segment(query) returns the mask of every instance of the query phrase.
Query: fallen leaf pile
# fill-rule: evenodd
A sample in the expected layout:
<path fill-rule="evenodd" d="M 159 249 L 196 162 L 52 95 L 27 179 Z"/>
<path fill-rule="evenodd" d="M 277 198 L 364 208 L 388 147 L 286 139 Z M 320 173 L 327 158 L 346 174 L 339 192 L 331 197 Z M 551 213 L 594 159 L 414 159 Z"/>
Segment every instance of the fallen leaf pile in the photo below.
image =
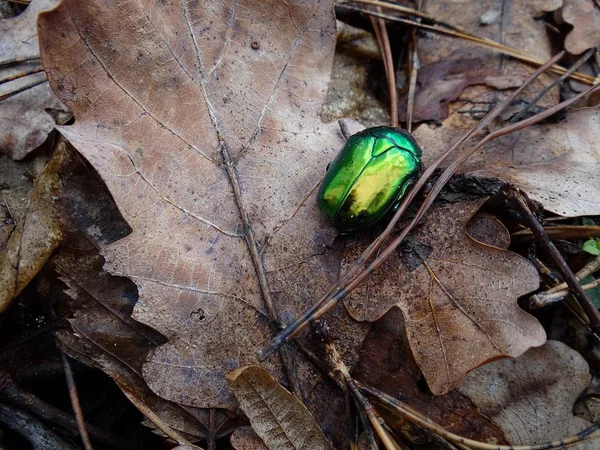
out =
<path fill-rule="evenodd" d="M 282 325 L 288 324 L 329 290 L 380 232 L 381 226 L 346 236 L 339 235 L 316 206 L 316 191 L 329 163 L 344 143 L 345 123 L 322 121 L 350 114 L 365 121 L 386 116 L 368 85 L 372 66 L 382 65 L 370 34 L 350 29 L 356 38 L 341 38 L 335 64 L 336 26 L 333 2 L 315 0 L 186 2 L 34 0 L 21 16 L 0 21 L 0 34 L 8 36 L 0 47 L 0 63 L 14 56 L 40 58 L 48 81 L 0 103 L 0 151 L 15 160 L 2 166 L 3 225 L 0 229 L 0 312 L 6 309 L 37 274 L 59 305 L 69 311 L 69 326 L 54 332 L 64 352 L 107 373 L 128 396 L 137 398 L 174 432 L 179 449 L 227 437 L 234 449 L 348 449 L 348 397 L 320 366 L 328 363 L 322 342 L 334 344 L 351 376 L 404 401 L 453 432 L 490 443 L 517 445 L 540 443 L 577 433 L 590 423 L 572 415 L 574 402 L 590 382 L 589 366 L 580 354 L 558 341 L 547 341 L 544 326 L 516 302 L 541 287 L 538 269 L 531 261 L 509 249 L 511 235 L 497 218 L 480 210 L 491 195 L 462 192 L 436 202 L 396 252 L 314 328 L 263 362 L 258 355 Z M 538 124 L 489 143 L 462 168 L 462 174 L 511 182 L 549 210 L 564 217 L 600 215 L 599 108 L 583 108 L 567 113 L 562 121 Z M 413 133 L 423 150 L 426 166 L 528 76 L 535 68 L 460 40 L 418 32 L 417 46 L 421 56 L 413 119 L 422 123 Z M 574 55 L 600 44 L 594 31 L 599 11 L 593 1 L 536 2 L 516 1 L 499 9 L 494 2 L 455 3 L 426 1 L 425 13 L 503 43 L 545 60 L 552 54 L 542 17 L 556 16 L 573 26 L 563 46 Z M 53 126 L 61 133 L 45 168 L 32 172 L 29 152 L 43 143 Z M 557 77 L 545 73 L 525 90 L 520 102 L 528 101 Z M 438 448 L 430 435 L 413 427 L 409 433 L 414 448 Z M 46 111 L 66 108 L 74 115 L 73 123 L 56 122 Z M 555 87 L 535 106 L 542 109 L 558 104 L 560 91 Z M 523 105 L 516 103 L 488 129 L 502 127 Z M 407 91 L 399 100 L 400 119 L 407 120 Z M 399 417 L 384 413 L 387 423 L 405 427 Z M 358 62 L 356 49 L 374 59 Z M 363 125 L 347 122 L 352 131 Z"/>

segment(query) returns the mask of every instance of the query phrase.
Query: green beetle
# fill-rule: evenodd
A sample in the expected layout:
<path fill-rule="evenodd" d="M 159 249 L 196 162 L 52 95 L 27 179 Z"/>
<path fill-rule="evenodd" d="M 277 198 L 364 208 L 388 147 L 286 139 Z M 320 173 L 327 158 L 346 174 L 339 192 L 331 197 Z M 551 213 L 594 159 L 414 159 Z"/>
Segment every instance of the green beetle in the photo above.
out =
<path fill-rule="evenodd" d="M 392 208 L 396 208 L 400 200 L 417 178 L 421 169 L 420 157 L 422 152 L 415 140 L 406 131 L 396 128 L 384 126 L 366 129 L 350 137 L 336 158 L 330 165 L 318 192 L 318 205 L 337 229 L 344 234 L 366 228 L 376 223 Z"/>

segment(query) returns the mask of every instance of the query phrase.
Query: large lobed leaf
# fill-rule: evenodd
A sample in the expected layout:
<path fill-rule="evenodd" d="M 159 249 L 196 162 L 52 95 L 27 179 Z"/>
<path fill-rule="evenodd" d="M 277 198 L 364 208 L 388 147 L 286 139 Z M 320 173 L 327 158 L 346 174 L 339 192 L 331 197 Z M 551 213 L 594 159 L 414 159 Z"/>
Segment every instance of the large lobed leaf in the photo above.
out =
<path fill-rule="evenodd" d="M 314 190 L 342 140 L 337 125 L 323 125 L 317 116 L 327 87 L 335 37 L 335 26 L 331 2 L 266 3 L 248 1 L 215 3 L 85 2 L 67 1 L 39 21 L 43 60 L 53 89 L 74 112 L 76 123 L 60 129 L 101 174 L 133 232 L 126 238 L 103 248 L 107 268 L 114 274 L 127 276 L 138 284 L 141 300 L 136 307 L 135 317 L 169 337 L 169 343 L 157 349 L 143 369 L 149 385 L 162 396 L 189 405 L 203 407 L 233 407 L 233 398 L 225 383 L 225 374 L 238 367 L 256 363 L 258 350 L 271 338 L 262 297 L 273 296 L 283 320 L 290 320 L 326 289 L 339 273 L 335 255 L 323 251 L 335 234 L 315 207 Z M 332 326 L 351 329 L 341 347 L 351 355 L 364 333 L 339 309 Z M 281 373 L 277 359 L 266 364 L 276 374 Z"/>
<path fill-rule="evenodd" d="M 401 309 L 406 323 L 406 332 L 414 356 L 432 392 L 439 395 L 446 393 L 455 387 L 469 370 L 492 360 L 507 356 L 517 357 L 532 347 L 541 346 L 546 340 L 545 331 L 537 320 L 519 308 L 516 302 L 516 298 L 536 289 L 539 281 L 535 267 L 524 258 L 514 253 L 474 241 L 466 232 L 466 224 L 484 201 L 478 200 L 446 205 L 429 212 L 424 223 L 410 235 L 401 254 L 396 257 L 390 257 L 383 268 L 346 300 L 346 305 L 351 315 L 358 320 L 376 321 L 394 305 Z M 353 261 L 365 242 L 348 247 L 348 260 Z"/>

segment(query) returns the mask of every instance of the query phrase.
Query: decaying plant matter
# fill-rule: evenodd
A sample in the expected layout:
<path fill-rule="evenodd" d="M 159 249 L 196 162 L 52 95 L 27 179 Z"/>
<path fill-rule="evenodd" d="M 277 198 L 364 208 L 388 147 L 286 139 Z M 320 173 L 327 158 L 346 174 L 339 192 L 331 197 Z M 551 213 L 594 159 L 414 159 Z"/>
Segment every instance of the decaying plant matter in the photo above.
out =
<path fill-rule="evenodd" d="M 466 7 L 439 1 L 415 1 L 413 7 L 375 0 L 342 1 L 128 2 L 34 0 L 21 16 L 0 21 L 12 40 L 0 50 L 0 96 L 0 136 L 6 157 L 0 189 L 4 203 L 0 255 L 0 309 L 8 318 L 31 292 L 47 300 L 64 369 L 75 419 L 52 412 L 43 416 L 81 434 L 81 449 L 103 444 L 133 448 L 137 443 L 89 426 L 68 356 L 104 371 L 154 428 L 177 448 L 528 449 L 565 448 L 593 449 L 600 418 L 573 416 L 573 405 L 584 388 L 594 396 L 600 321 L 595 295 L 594 263 L 580 270 L 582 249 L 572 250 L 580 239 L 597 237 L 599 136 L 597 20 L 599 6 L 592 0 L 549 2 L 515 1 L 499 10 L 493 2 L 474 2 Z M 364 126 L 343 116 L 326 123 L 321 118 L 328 90 L 353 97 L 346 105 L 328 109 L 369 120 L 368 105 L 394 127 L 404 123 L 423 149 L 424 171 L 386 219 L 364 230 L 341 235 L 317 208 L 317 193 L 327 167 L 347 139 Z M 24 409 L 26 394 L 11 380 L 31 336 L 7 342 L 0 357 L 7 369 L 0 390 L 0 422 L 26 436 L 24 417 L 41 413 L 31 407 L 15 420 L 7 419 L 12 407 Z M 563 306 L 575 323 L 561 326 L 547 307 L 546 316 L 525 310 L 518 298 L 531 297 L 530 306 L 543 307 L 570 295 Z M 361 67 L 344 89 L 330 85 L 331 67 L 354 67 Z M 336 49 L 336 15 L 363 30 L 346 39 Z M 548 227 L 547 212 L 569 221 L 569 225 Z M 59 443 L 64 439 L 34 422 L 39 434 Z M 50 129 L 56 128 L 47 141 L 48 152 L 36 150 Z M 515 416 L 523 423 L 542 421 L 548 426 L 515 426 Z M 573 217 L 592 217 L 584 228 Z M 361 52 L 367 39 L 378 44 Z M 572 239 L 571 248 L 555 239 Z"/>

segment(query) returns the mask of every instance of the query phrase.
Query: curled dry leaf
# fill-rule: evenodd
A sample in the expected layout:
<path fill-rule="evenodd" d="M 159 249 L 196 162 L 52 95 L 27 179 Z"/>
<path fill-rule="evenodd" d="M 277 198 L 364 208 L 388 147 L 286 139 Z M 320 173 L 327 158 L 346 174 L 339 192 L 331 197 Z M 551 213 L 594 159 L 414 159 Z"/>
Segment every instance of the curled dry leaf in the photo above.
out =
<path fill-rule="evenodd" d="M 546 339 L 544 330 L 537 320 L 518 307 L 516 298 L 536 289 L 539 283 L 537 271 L 531 263 L 517 254 L 479 243 L 468 237 L 464 227 L 484 201 L 480 200 L 446 205 L 430 212 L 423 223 L 408 237 L 401 255 L 389 258 L 378 272 L 346 299 L 345 304 L 350 314 L 358 320 L 376 321 L 394 305 L 400 308 L 405 319 L 407 333 L 413 354 L 432 392 L 440 395 L 452 390 L 469 371 L 489 361 L 505 356 L 519 356 L 531 347 L 542 345 Z M 362 250 L 365 242 L 359 242 L 347 249 L 347 261 L 353 261 Z"/>
<path fill-rule="evenodd" d="M 538 124 L 495 140 L 487 144 L 484 149 L 472 157 L 463 168 L 463 172 L 483 177 L 498 178 L 515 184 L 532 198 L 542 203 L 546 210 L 568 217 L 600 214 L 600 169 L 598 143 L 600 139 L 600 108 L 590 108 L 577 111 L 570 111 L 564 120 L 558 123 Z M 453 140 L 460 131 L 445 125 L 437 129 L 423 124 L 414 134 L 421 146 L 429 151 L 428 158 L 432 157 L 447 147 L 447 143 Z"/>
<path fill-rule="evenodd" d="M 46 109 L 68 112 L 64 106 L 53 93 L 48 84 L 44 83 L 0 102 L 0 153 L 8 154 L 14 159 L 21 159 L 44 142 L 49 132 L 53 130 L 55 123 L 53 117 L 47 113 Z M 2 63 L 16 59 L 30 59 L 39 57 L 39 51 L 36 21 L 40 11 L 50 9 L 58 4 L 60 0 L 33 0 L 22 14 L 12 19 L 0 20 L 0 34 L 2 41 L 0 48 L 0 80 L 22 72 L 40 67 L 38 62 L 33 61 L 10 67 L 2 67 Z M 16 91 L 33 82 L 46 80 L 44 73 L 38 73 L 0 85 L 0 96 L 6 93 Z"/>
<path fill-rule="evenodd" d="M 573 407 L 577 398 L 586 387 L 591 379 L 588 365 L 581 355 L 559 341 L 548 341 L 544 346 L 532 349 L 517 359 L 505 359 L 488 364 L 470 373 L 456 389 L 471 399 L 480 409 L 482 413 L 488 416 L 501 427 L 513 445 L 528 445 L 539 444 L 573 435 L 592 424 L 573 415 Z M 592 450 L 598 448 L 598 440 L 583 443 L 573 447 L 579 450 Z"/>
<path fill-rule="evenodd" d="M 577 55 L 588 49 L 600 46 L 600 6 L 593 0 L 564 0 L 564 5 L 562 11 L 562 16 L 565 21 L 573 26 L 573 30 L 567 35 L 564 45 L 566 50 L 570 53 Z"/>
<path fill-rule="evenodd" d="M 248 417 L 254 430 L 270 450 L 306 449 L 317 450 L 331 449 L 330 445 L 308 410 L 296 397 L 285 389 L 265 370 L 257 366 L 250 366 L 237 369 L 227 376 L 228 384 L 235 394 L 241 408 Z"/>
<path fill-rule="evenodd" d="M 16 225 L 26 213 L 28 205 L 28 201 L 34 186 L 34 177 L 30 175 L 30 170 L 28 166 L 20 162 L 12 161 L 9 157 L 2 155 L 0 158 L 0 180 L 2 180 L 0 187 L 0 194 L 1 198 L 0 207 L 0 250 L 4 250 L 5 246 L 13 231 Z M 47 157 L 45 161 L 47 164 Z"/>
<path fill-rule="evenodd" d="M 420 87 L 414 101 L 413 121 L 443 120 L 449 115 L 449 104 L 459 98 L 468 86 L 477 85 L 483 85 L 496 90 L 500 90 L 519 87 L 523 81 L 522 77 L 503 72 L 499 73 L 495 68 L 489 66 L 489 60 L 478 58 L 470 58 L 466 59 L 446 59 L 425 66 L 420 69 L 418 75 L 418 82 Z M 406 118 L 406 109 L 407 97 L 402 97 L 400 101 L 400 112 L 401 118 Z"/>
<path fill-rule="evenodd" d="M 334 48 L 335 28 L 332 3 L 320 1 L 263 4 L 243 1 L 232 4 L 205 2 L 183 4 L 131 2 L 108 8 L 104 1 L 64 1 L 59 8 L 40 17 L 41 54 L 53 89 L 75 113 L 75 124 L 59 129 L 98 171 L 133 233 L 101 249 L 109 272 L 131 278 L 140 289 L 134 317 L 158 330 L 170 340 L 150 354 L 143 375 L 153 390 L 163 397 L 191 406 L 235 408 L 235 400 L 226 385 L 225 374 L 238 367 L 258 362 L 258 352 L 271 337 L 265 302 L 271 298 L 283 320 L 291 320 L 327 289 L 339 273 L 339 255 L 326 249 L 336 234 L 316 207 L 315 190 L 329 162 L 343 141 L 337 124 L 323 125 L 318 116 L 326 91 Z M 343 338 L 338 343 L 342 353 L 352 358 L 367 328 L 354 323 L 340 308 L 328 318 Z M 320 375 L 304 368 L 304 390 L 313 396 Z M 277 357 L 265 364 L 277 377 L 283 373 Z"/>
<path fill-rule="evenodd" d="M 62 193 L 62 185 L 57 172 L 61 168 L 63 161 L 63 152 L 58 148 L 43 172 L 36 179 L 28 202 L 26 211 L 22 212 L 20 219 L 11 232 L 7 241 L 0 249 L 0 312 L 4 311 L 10 304 L 14 297 L 22 291 L 44 265 L 52 253 L 58 246 L 63 238 L 61 219 L 65 216 L 61 201 Z M 26 172 L 26 167 L 22 166 L 21 171 Z"/>

